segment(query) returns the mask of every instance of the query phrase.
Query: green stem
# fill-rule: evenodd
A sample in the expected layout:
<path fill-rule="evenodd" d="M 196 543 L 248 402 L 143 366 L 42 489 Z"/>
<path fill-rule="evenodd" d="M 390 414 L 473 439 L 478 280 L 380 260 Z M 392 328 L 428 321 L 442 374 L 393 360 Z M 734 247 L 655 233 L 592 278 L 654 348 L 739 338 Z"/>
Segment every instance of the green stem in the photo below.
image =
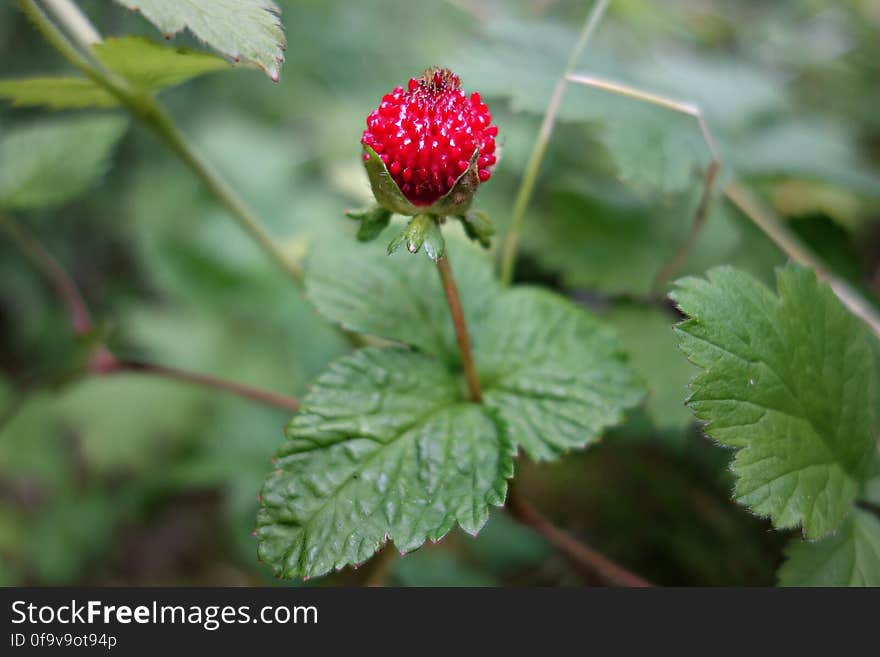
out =
<path fill-rule="evenodd" d="M 478 403 L 482 402 L 482 392 L 472 353 L 468 332 L 459 294 L 449 262 L 448 257 L 444 256 L 436 262 L 444 291 L 450 310 L 458 344 L 462 359 L 463 367 L 472 401 Z"/>
<path fill-rule="evenodd" d="M 44 37 L 60 54 L 85 75 L 112 94 L 136 117 L 151 129 L 203 183 L 239 224 L 257 243 L 291 278 L 299 286 L 302 282 L 302 272 L 289 260 L 268 231 L 256 216 L 185 139 L 163 107 L 150 95 L 132 89 L 128 82 L 111 73 L 95 67 L 80 53 L 32 0 L 19 0 L 19 5 Z"/>
<path fill-rule="evenodd" d="M 151 98 L 146 101 L 151 105 L 150 110 L 141 118 L 154 132 L 181 160 L 201 181 L 220 203 L 225 206 L 236 221 L 297 285 L 301 285 L 303 276 L 302 271 L 286 256 L 273 237 L 256 216 L 220 176 L 215 171 L 188 143 L 165 110 Z"/>
<path fill-rule="evenodd" d="M 512 283 L 517 245 L 526 209 L 530 200 L 563 97 L 567 82 L 566 76 L 571 73 L 581 53 L 604 15 L 610 0 L 597 0 L 594 4 L 560 78 L 557 82 L 550 100 L 528 162 L 515 200 L 510 227 L 507 234 L 503 250 L 501 269 L 501 280 L 504 285 Z"/>

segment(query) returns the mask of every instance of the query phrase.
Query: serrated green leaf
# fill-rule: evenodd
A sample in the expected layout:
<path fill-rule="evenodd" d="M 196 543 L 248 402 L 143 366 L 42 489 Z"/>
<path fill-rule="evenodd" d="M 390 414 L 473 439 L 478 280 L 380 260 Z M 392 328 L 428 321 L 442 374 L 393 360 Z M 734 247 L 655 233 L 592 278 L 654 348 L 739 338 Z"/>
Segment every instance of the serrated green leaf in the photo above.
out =
<path fill-rule="evenodd" d="M 624 410 L 638 404 L 644 395 L 642 385 L 631 369 L 624 365 L 619 342 L 612 332 L 583 309 L 559 296 L 538 288 L 516 288 L 502 292 L 493 300 L 490 311 L 482 321 L 473 325 L 474 354 L 484 393 L 484 403 L 496 410 L 507 426 L 512 439 L 534 459 L 550 460 L 567 451 L 599 440 L 602 430 L 621 421 Z"/>
<path fill-rule="evenodd" d="M 458 242 L 450 257 L 468 324 L 486 403 L 497 411 L 510 427 L 511 439 L 525 448 L 533 458 L 550 459 L 564 451 L 596 440 L 603 429 L 619 421 L 623 410 L 638 403 L 644 393 L 639 380 L 623 362 L 616 338 L 583 309 L 544 290 L 516 289 L 502 292 L 487 260 L 475 247 Z M 460 355 L 438 275 L 429 264 L 410 258 L 387 258 L 369 249 L 334 250 L 332 257 L 319 252 L 307 265 L 306 290 L 323 314 L 350 329 L 400 341 L 444 358 L 452 367 L 458 367 Z"/>
<path fill-rule="evenodd" d="M 118 38 L 109 38 L 93 47 L 95 55 L 103 65 L 124 77 L 135 86 L 145 89 L 154 90 L 179 84 L 194 77 L 211 72 L 230 68 L 229 64 L 221 58 L 214 55 L 186 48 L 175 48 L 160 44 L 142 37 L 129 36 Z"/>
<path fill-rule="evenodd" d="M 872 587 L 880 586 L 880 521 L 870 513 L 862 510 L 856 510 L 834 534 L 819 541 L 809 542 L 795 539 L 786 550 L 787 561 L 780 567 L 779 580 L 781 585 L 809 587 L 830 586 L 849 586 Z"/>
<path fill-rule="evenodd" d="M 258 525 L 259 556 L 283 577 L 310 577 L 366 560 L 389 538 L 400 551 L 414 550 L 428 539 L 438 540 L 457 524 L 475 534 L 487 519 L 490 506 L 503 504 L 508 480 L 513 471 L 513 448 L 485 408 L 463 401 L 457 378 L 439 361 L 414 352 L 396 349 L 368 349 L 344 358 L 321 376 L 287 429 L 288 439 L 278 456 L 277 469 L 268 476 L 262 491 Z"/>
<path fill-rule="evenodd" d="M 280 18 L 280 10 L 273 0 L 116 0 L 121 4 L 133 10 L 137 10 L 153 23 L 168 37 L 187 27 L 200 39 L 230 58 L 255 64 L 277 82 L 286 44 Z"/>
<path fill-rule="evenodd" d="M 9 100 L 15 107 L 45 107 L 53 109 L 107 108 L 116 106 L 120 103 L 117 98 L 96 83 L 86 78 L 64 77 L 38 77 L 16 80 L 0 80 L 0 99 Z"/>
<path fill-rule="evenodd" d="M 105 171 L 114 146 L 127 128 L 128 122 L 123 116 L 93 116 L 45 120 L 11 130 L 0 136 L 0 207 L 21 209 L 54 205 L 66 201 L 82 192 L 95 183 Z"/>
<path fill-rule="evenodd" d="M 694 379 L 688 405 L 705 424 L 707 435 L 738 450 L 731 467 L 737 478 L 736 498 L 758 515 L 768 515 L 779 529 L 801 524 L 806 538 L 818 538 L 837 528 L 846 517 L 866 475 L 868 462 L 877 440 L 877 402 L 876 375 L 868 337 L 860 322 L 843 307 L 828 286 L 817 282 L 813 271 L 792 264 L 777 271 L 778 296 L 746 274 L 731 268 L 711 269 L 706 279 L 688 278 L 678 281 L 672 298 L 690 318 L 676 328 L 682 350 L 703 371 Z"/>

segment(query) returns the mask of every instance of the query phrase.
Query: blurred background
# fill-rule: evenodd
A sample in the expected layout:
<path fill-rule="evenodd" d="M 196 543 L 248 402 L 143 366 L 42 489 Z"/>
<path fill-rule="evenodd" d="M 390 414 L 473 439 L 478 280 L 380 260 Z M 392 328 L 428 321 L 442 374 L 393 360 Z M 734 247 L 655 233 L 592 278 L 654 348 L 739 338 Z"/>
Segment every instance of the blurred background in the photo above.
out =
<path fill-rule="evenodd" d="M 678 319 L 668 304 L 650 294 L 652 279 L 685 239 L 709 157 L 694 119 L 595 90 L 569 87 L 527 217 L 516 276 L 571 294 L 616 326 L 651 391 L 646 404 L 597 446 L 552 465 L 519 464 L 523 492 L 552 519 L 620 563 L 660 585 L 770 585 L 789 534 L 774 531 L 731 501 L 730 454 L 703 438 L 683 404 L 693 370 L 676 348 L 670 326 Z M 1 235 L 0 257 L 0 584 L 279 585 L 257 560 L 254 527 L 258 491 L 282 436 L 287 414 L 225 394 L 136 374 L 82 377 L 83 344 L 71 334 L 66 309 L 12 241 Z M 248 67 L 204 76 L 161 95 L 182 130 L 267 223 L 294 257 L 318 241 L 351 240 L 356 227 L 342 212 L 369 199 L 358 145 L 365 117 L 387 91 L 434 64 L 451 67 L 490 104 L 505 148 L 497 172 L 477 197 L 503 234 L 543 111 L 591 4 L 582 0 L 301 0 L 280 3 L 289 48 L 278 86 Z M 615 0 L 576 69 L 698 104 L 720 145 L 723 181 L 735 174 L 750 185 L 840 274 L 876 302 L 880 293 L 880 7 L 876 0 L 817 1 Z M 295 396 L 333 359 L 349 348 L 338 332 L 319 316 L 189 172 L 143 128 L 132 122 L 107 161 L 103 179 L 76 200 L 46 209 L 10 213 L 66 267 L 82 289 L 104 339 L 121 355 L 214 374 Z M 538 537 L 498 510 L 476 540 L 459 532 L 391 563 L 386 582 L 400 585 L 581 585 L 582 579 Z M 714 264 L 736 264 L 769 282 L 783 255 L 731 205 L 718 197 L 681 272 L 698 274 Z M 10 2 L 0 3 L 0 78 L 70 71 Z M 140 34 L 162 40 L 152 24 L 109 1 L 79 2 L 104 35 Z M 44 119 L 46 111 L 0 107 L 0 132 Z M 308 585 L 361 584 L 370 569 L 328 576 Z M 172 43 L 200 47 L 186 33 Z"/>

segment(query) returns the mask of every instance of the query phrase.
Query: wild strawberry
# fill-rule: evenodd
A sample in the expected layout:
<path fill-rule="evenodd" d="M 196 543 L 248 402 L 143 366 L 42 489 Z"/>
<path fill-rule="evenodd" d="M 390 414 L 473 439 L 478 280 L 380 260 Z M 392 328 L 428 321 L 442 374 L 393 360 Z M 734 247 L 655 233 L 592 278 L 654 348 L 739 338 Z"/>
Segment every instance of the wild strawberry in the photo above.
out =
<path fill-rule="evenodd" d="M 491 123 L 491 113 L 476 91 L 468 97 L 460 87 L 460 78 L 447 69 L 432 68 L 425 71 L 421 77 L 410 79 L 406 90 L 400 87 L 385 95 L 378 107 L 368 115 L 361 143 L 378 154 L 403 196 L 414 206 L 429 207 L 452 190 L 457 180 L 470 168 L 473 155 L 478 151 L 475 185 L 489 180 L 496 161 L 496 137 L 499 129 Z M 369 163 L 370 155 L 365 148 L 364 160 Z"/>

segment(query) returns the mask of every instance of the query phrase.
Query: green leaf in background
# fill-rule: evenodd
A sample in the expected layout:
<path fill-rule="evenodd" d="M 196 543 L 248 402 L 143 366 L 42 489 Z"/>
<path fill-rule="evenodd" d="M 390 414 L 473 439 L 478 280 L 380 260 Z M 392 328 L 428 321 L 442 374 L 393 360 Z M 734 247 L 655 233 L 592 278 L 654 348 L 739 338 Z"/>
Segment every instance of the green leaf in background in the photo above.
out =
<path fill-rule="evenodd" d="M 83 456 L 96 471 L 134 470 L 156 461 L 166 452 L 177 444 L 194 440 L 192 428 L 198 425 L 208 393 L 193 386 L 135 374 L 118 374 L 111 377 L 91 377 L 65 389 L 56 399 L 57 414 L 70 429 L 78 433 Z M 157 417 L 156 409 L 163 409 Z"/>
<path fill-rule="evenodd" d="M 0 80 L 0 99 L 9 100 L 15 107 L 38 107 L 42 106 L 52 109 L 106 108 L 116 106 L 120 103 L 112 94 L 88 78 L 62 77 L 36 77 L 16 80 Z"/>
<path fill-rule="evenodd" d="M 624 410 L 638 404 L 644 395 L 642 384 L 632 370 L 625 365 L 619 342 L 613 332 L 567 299 L 538 288 L 515 288 L 501 293 L 493 300 L 490 312 L 472 331 L 476 364 L 484 390 L 484 402 L 503 419 L 512 440 L 523 448 L 533 459 L 550 460 L 569 450 L 598 440 L 603 430 L 622 421 Z"/>
<path fill-rule="evenodd" d="M 474 354 L 486 401 L 507 422 L 511 440 L 537 459 L 550 459 L 571 448 L 580 447 L 597 439 L 603 429 L 620 421 L 623 410 L 640 402 L 644 387 L 623 360 L 617 339 L 585 310 L 552 293 L 535 289 L 515 289 L 502 292 L 482 251 L 457 239 L 450 256 L 474 348 Z M 451 321 L 435 267 L 407 256 L 387 257 L 371 247 L 334 245 L 333 257 L 320 251 L 307 264 L 306 287 L 309 297 L 325 316 L 353 330 L 403 342 L 443 358 L 453 367 L 459 367 L 460 358 Z"/>
<path fill-rule="evenodd" d="M 133 10 L 137 10 L 153 23 L 169 38 L 178 31 L 187 28 L 201 40 L 230 58 L 256 64 L 274 81 L 278 81 L 280 65 L 283 61 L 286 43 L 280 19 L 280 10 L 272 0 L 116 0 L 121 4 Z"/>
<path fill-rule="evenodd" d="M 172 48 L 141 37 L 109 38 L 94 46 L 95 55 L 103 65 L 124 77 L 135 86 L 151 90 L 172 86 L 206 73 L 230 68 L 229 64 L 221 58 L 211 54 L 185 48 Z"/>
<path fill-rule="evenodd" d="M 781 585 L 810 587 L 825 586 L 850 586 L 873 587 L 880 586 L 880 521 L 868 511 L 855 510 L 835 534 L 818 541 L 808 542 L 795 539 L 786 550 L 787 561 L 780 567 L 779 580 Z"/>
<path fill-rule="evenodd" d="M 567 190 L 546 194 L 541 220 L 526 224 L 524 246 L 541 264 L 560 273 L 566 286 L 577 288 L 598 288 L 607 293 L 647 294 L 652 290 L 655 276 L 676 253 L 684 242 L 698 201 L 696 193 L 676 196 L 661 202 L 647 202 L 616 186 L 601 192 Z M 710 205 L 706 222 L 683 263 L 683 273 L 699 272 L 726 259 L 739 245 L 741 238 L 733 217 L 723 203 L 717 200 Z"/>
<path fill-rule="evenodd" d="M 119 116 L 91 116 L 42 120 L 4 132 L 0 138 L 0 207 L 19 209 L 57 205 L 78 195 L 94 184 L 104 174 L 114 147 L 127 128 L 128 120 Z"/>
<path fill-rule="evenodd" d="M 402 551 L 414 550 L 428 539 L 439 540 L 456 524 L 475 534 L 487 520 L 490 505 L 502 505 L 507 490 L 506 479 L 512 475 L 514 449 L 485 408 L 461 400 L 458 379 L 436 360 L 413 352 L 396 349 L 368 349 L 341 359 L 320 377 L 287 429 L 288 439 L 278 456 L 277 469 L 268 476 L 262 491 L 262 508 L 258 515 L 259 555 L 282 577 L 310 577 L 366 560 L 389 538 Z"/>
<path fill-rule="evenodd" d="M 361 223 L 356 236 L 359 241 L 367 242 L 376 239 L 387 227 L 390 221 L 392 212 L 378 205 L 375 205 L 362 210 L 352 211 L 347 211 L 346 216 Z"/>
<path fill-rule="evenodd" d="M 738 450 L 731 467 L 737 479 L 736 498 L 758 515 L 769 515 L 778 529 L 802 525 L 806 538 L 818 538 L 837 528 L 848 514 L 867 474 L 868 461 L 878 439 L 876 373 L 869 339 L 861 323 L 843 307 L 828 286 L 818 283 L 812 270 L 789 264 L 777 273 L 778 296 L 747 274 L 731 268 L 711 269 L 706 279 L 688 278 L 679 280 L 671 297 L 690 318 L 677 326 L 678 341 L 686 355 L 703 370 L 692 382 L 693 393 L 687 402 L 698 418 L 706 422 L 707 435 Z"/>
<path fill-rule="evenodd" d="M 621 302 L 615 305 L 600 317 L 616 329 L 634 370 L 647 382 L 649 392 L 645 404 L 645 410 L 655 426 L 662 430 L 681 429 L 693 422 L 693 417 L 684 403 L 688 384 L 698 370 L 684 358 L 678 348 L 673 329 L 674 320 L 670 312 L 656 307 Z"/>

